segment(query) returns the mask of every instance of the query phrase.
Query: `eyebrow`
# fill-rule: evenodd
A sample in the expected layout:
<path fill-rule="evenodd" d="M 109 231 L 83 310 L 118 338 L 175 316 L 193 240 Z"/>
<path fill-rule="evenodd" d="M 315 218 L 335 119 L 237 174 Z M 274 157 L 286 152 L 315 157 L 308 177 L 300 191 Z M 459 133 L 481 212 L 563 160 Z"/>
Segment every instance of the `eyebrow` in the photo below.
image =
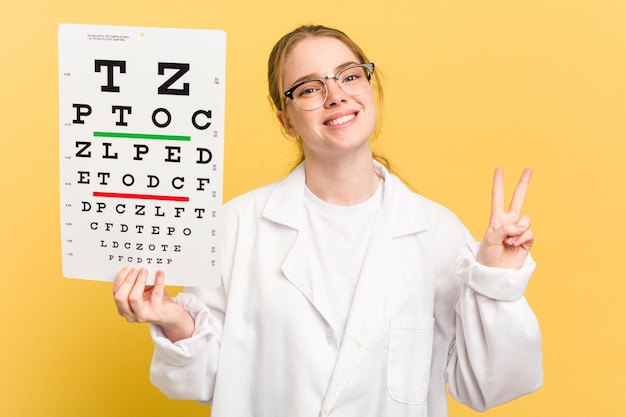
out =
<path fill-rule="evenodd" d="M 288 89 L 303 81 L 311 79 L 319 78 L 323 78 L 329 74 L 323 75 L 325 76 L 321 76 L 318 74 L 314 73 L 310 73 L 295 80 Z M 339 65 L 334 68 L 334 72 L 335 74 L 340 70 L 350 65 L 358 65 L 359 63 L 355 61 L 348 61 Z"/>

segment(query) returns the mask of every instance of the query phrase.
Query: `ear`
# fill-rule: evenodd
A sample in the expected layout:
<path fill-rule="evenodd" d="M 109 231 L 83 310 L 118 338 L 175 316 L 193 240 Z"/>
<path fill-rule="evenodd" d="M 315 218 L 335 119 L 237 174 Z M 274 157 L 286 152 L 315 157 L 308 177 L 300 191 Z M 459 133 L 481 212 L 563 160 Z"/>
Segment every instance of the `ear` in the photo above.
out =
<path fill-rule="evenodd" d="M 276 115 L 282 127 L 289 135 L 294 137 L 298 136 L 296 131 L 289 121 L 289 119 L 286 113 L 282 111 L 277 111 Z"/>

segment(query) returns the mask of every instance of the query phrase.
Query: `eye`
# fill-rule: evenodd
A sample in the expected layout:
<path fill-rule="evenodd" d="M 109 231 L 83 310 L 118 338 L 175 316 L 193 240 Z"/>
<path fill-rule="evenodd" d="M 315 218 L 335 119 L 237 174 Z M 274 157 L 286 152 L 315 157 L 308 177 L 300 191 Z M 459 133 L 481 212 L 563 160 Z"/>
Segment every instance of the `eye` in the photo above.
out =
<path fill-rule="evenodd" d="M 355 83 L 365 76 L 364 68 L 360 67 L 350 67 L 340 72 L 340 81 L 342 84 L 349 83 Z"/>
<path fill-rule="evenodd" d="M 302 84 L 296 88 L 295 93 L 297 97 L 302 98 L 308 98 L 317 94 L 323 91 L 324 87 L 323 83 L 317 80 L 312 80 L 310 81 L 306 81 Z"/>

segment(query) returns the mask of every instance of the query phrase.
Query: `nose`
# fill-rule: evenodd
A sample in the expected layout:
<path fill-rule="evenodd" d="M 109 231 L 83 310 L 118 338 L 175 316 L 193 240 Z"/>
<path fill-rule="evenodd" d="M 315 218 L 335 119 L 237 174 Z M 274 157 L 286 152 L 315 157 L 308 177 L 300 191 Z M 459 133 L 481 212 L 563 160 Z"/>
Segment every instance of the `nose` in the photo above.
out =
<path fill-rule="evenodd" d="M 339 81 L 333 77 L 331 77 L 326 80 L 327 98 L 324 106 L 330 107 L 346 101 L 348 96 L 339 84 Z"/>

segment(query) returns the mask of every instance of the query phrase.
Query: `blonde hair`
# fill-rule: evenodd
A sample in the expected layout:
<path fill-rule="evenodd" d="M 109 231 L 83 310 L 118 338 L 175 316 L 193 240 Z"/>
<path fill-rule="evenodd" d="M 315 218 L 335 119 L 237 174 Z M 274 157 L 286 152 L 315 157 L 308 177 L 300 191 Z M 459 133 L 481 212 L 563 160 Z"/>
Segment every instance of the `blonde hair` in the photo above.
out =
<path fill-rule="evenodd" d="M 288 55 L 299 42 L 307 38 L 320 37 L 328 37 L 337 39 L 346 45 L 354 54 L 361 63 L 371 62 L 360 47 L 348 36 L 340 30 L 319 25 L 303 25 L 284 35 L 275 45 L 270 54 L 268 62 L 268 83 L 270 100 L 275 111 L 284 112 L 286 100 L 283 87 L 283 76 L 285 60 Z M 378 113 L 382 112 L 383 96 L 382 83 L 378 71 L 373 72 L 373 87 Z M 296 138 L 299 153 L 296 165 L 304 160 L 304 155 L 301 138 Z M 389 169 L 389 163 L 385 158 L 374 153 L 372 157 Z M 370 139 L 374 139 L 380 131 L 380 117 L 378 117 L 374 131 Z"/>

